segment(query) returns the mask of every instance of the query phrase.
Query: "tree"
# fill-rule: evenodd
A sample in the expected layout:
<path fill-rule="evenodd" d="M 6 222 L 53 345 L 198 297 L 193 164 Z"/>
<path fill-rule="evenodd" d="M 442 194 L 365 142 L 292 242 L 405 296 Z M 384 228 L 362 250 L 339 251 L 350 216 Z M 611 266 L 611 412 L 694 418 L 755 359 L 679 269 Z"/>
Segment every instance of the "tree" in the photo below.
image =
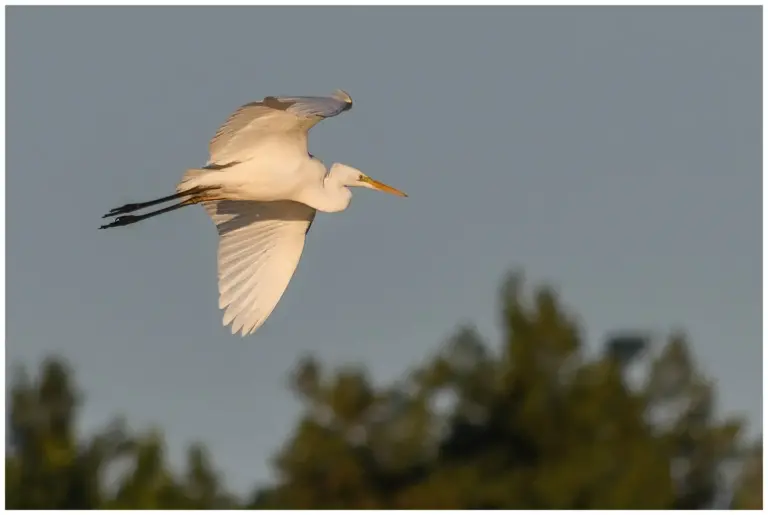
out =
<path fill-rule="evenodd" d="M 255 491 L 247 501 L 228 494 L 203 444 L 189 447 L 186 468 L 177 472 L 168 465 L 162 431 L 129 432 L 119 418 L 94 435 L 77 435 L 76 422 L 83 399 L 64 360 L 53 357 L 43 362 L 36 379 L 19 370 L 11 387 L 6 472 L 7 508 L 28 509 L 224 509 L 228 508 L 491 509 L 700 509 L 713 507 L 762 508 L 762 442 L 744 442 L 741 420 L 716 418 L 716 385 L 697 367 L 684 333 L 674 332 L 660 345 L 641 331 L 624 331 L 608 335 L 602 352 L 589 355 L 577 318 L 561 305 L 553 289 L 540 286 L 527 295 L 522 276 L 513 274 L 503 286 L 499 307 L 503 334 L 499 345 L 487 344 L 473 327 L 462 327 L 435 355 L 408 371 L 403 380 L 377 388 L 360 367 L 328 370 L 312 356 L 299 361 L 291 377 L 292 387 L 305 406 L 294 430 L 273 458 L 277 481 Z"/>
<path fill-rule="evenodd" d="M 23 370 L 17 371 L 15 383 L 11 391 L 11 405 L 9 421 L 10 444 L 6 457 L 6 507 L 10 509 L 100 509 L 107 508 L 130 509 L 198 509 L 231 507 L 233 502 L 220 487 L 204 449 L 200 446 L 190 447 L 188 471 L 183 479 L 175 478 L 165 461 L 162 436 L 158 431 L 142 435 L 129 435 L 122 421 L 116 420 L 103 430 L 87 438 L 76 438 L 76 418 L 82 399 L 74 385 L 71 371 L 62 358 L 52 357 L 43 362 L 37 381 L 31 381 Z M 112 488 L 108 478 L 117 474 L 123 471 Z"/>
<path fill-rule="evenodd" d="M 739 479 L 736 484 L 735 493 L 731 508 L 736 509 L 762 510 L 763 506 L 763 446 L 761 441 L 753 443 L 747 451 L 744 464 L 741 470 Z"/>
<path fill-rule="evenodd" d="M 715 395 L 712 383 L 695 368 L 684 335 L 672 334 L 659 353 L 652 353 L 650 338 L 639 333 L 612 336 L 603 355 L 588 359 L 577 319 L 562 307 L 550 287 L 537 288 L 530 300 L 525 299 L 522 275 L 512 275 L 502 290 L 501 309 L 504 337 L 496 354 L 472 328 L 462 328 L 437 356 L 411 372 L 409 381 L 376 391 L 360 369 L 326 373 L 314 359 L 304 360 L 295 376 L 294 388 L 305 403 L 305 411 L 294 434 L 277 456 L 278 484 L 259 492 L 252 507 L 319 508 L 598 509 L 707 508 L 724 488 L 723 468 L 740 452 L 740 420 L 714 420 Z M 641 386 L 630 385 L 627 369 L 644 362 L 650 370 Z"/>

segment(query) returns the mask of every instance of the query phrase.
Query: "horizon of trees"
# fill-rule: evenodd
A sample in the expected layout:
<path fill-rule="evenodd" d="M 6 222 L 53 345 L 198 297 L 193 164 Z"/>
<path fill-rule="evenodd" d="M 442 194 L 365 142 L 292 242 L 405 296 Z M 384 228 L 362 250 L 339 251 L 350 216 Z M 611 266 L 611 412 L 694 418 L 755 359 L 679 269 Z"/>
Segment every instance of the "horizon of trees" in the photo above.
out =
<path fill-rule="evenodd" d="M 643 333 L 625 332 L 609 335 L 600 354 L 588 357 L 577 317 L 562 306 L 554 290 L 544 284 L 526 294 L 522 274 L 511 274 L 502 285 L 499 306 L 504 333 L 498 345 L 489 345 L 473 327 L 460 328 L 431 359 L 410 369 L 406 379 L 376 389 L 362 367 L 328 370 L 314 357 L 301 358 L 291 375 L 293 392 L 303 401 L 303 413 L 271 461 L 277 476 L 272 484 L 256 485 L 249 496 L 234 496 L 216 472 L 215 460 L 202 443 L 188 447 L 186 468 L 178 472 L 169 465 L 161 431 L 131 432 L 119 418 L 96 434 L 85 436 L 76 431 L 82 400 L 73 371 L 62 357 L 52 356 L 42 362 L 34 378 L 19 369 L 8 393 L 6 465 L 6 509 L 662 509 L 762 509 L 762 440 L 750 441 L 744 436 L 745 420 L 717 417 L 716 384 L 697 367 L 685 334 L 673 333 L 658 347 Z"/>

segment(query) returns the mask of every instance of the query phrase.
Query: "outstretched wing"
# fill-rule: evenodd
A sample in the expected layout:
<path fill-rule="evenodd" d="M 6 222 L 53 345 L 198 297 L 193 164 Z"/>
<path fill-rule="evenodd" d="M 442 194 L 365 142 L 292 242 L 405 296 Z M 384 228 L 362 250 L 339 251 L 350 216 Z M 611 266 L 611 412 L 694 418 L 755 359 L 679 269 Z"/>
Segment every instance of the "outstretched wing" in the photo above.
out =
<path fill-rule="evenodd" d="M 203 202 L 203 206 L 214 221 L 219 234 L 218 261 L 219 308 L 224 309 L 223 326 L 231 325 L 232 334 L 239 332 L 244 336 L 252 333 L 261 326 L 274 309 L 285 291 L 296 269 L 304 247 L 305 235 L 317 212 L 304 204 L 290 201 L 260 202 L 227 200 Z"/>
<path fill-rule="evenodd" d="M 286 137 L 296 137 L 307 131 L 322 119 L 335 116 L 351 108 L 353 100 L 345 92 L 338 90 L 330 97 L 312 97 L 308 96 L 286 97 L 266 97 L 263 101 L 246 104 L 237 109 L 218 130 L 210 142 L 209 147 L 210 156 L 207 166 L 225 166 L 234 162 L 243 162 L 254 156 L 254 147 L 258 144 L 259 140 L 269 136 L 282 135 Z"/>

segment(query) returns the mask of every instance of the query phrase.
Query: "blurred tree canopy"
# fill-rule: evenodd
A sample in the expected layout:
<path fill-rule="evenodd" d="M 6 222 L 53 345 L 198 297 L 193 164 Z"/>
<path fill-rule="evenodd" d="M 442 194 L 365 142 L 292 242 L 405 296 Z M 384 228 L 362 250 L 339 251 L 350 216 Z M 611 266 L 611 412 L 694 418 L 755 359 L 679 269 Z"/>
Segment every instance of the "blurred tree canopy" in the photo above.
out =
<path fill-rule="evenodd" d="M 132 434 L 119 419 L 97 434 L 79 435 L 75 425 L 82 400 L 65 360 L 53 357 L 41 364 L 37 378 L 30 379 L 22 369 L 16 372 L 9 396 L 6 466 L 6 507 L 10 509 L 346 509 L 651 509 L 762 508 L 762 442 L 744 441 L 742 420 L 716 418 L 716 385 L 696 367 L 684 334 L 673 334 L 657 348 L 649 336 L 630 332 L 609 335 L 602 351 L 588 355 L 579 322 L 560 303 L 550 287 L 538 287 L 526 298 L 521 275 L 515 274 L 503 284 L 500 307 L 503 336 L 499 346 L 490 346 L 470 327 L 460 329 L 435 356 L 410 370 L 404 379 L 377 389 L 360 368 L 327 371 L 311 356 L 299 361 L 290 382 L 305 406 L 298 423 L 274 458 L 275 484 L 259 487 L 248 499 L 235 498 L 221 482 L 204 445 L 190 447 L 185 471 L 172 471 L 164 451 L 164 438 L 159 431 Z"/>

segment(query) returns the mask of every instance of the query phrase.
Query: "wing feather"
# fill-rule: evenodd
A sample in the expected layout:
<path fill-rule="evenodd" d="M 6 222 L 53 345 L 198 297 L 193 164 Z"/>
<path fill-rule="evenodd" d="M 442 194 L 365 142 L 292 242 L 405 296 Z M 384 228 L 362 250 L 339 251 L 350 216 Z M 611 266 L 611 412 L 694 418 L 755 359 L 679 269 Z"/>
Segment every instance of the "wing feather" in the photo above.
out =
<path fill-rule="evenodd" d="M 239 332 L 244 336 L 252 333 L 261 326 L 275 308 L 294 274 L 303 251 L 306 233 L 316 213 L 314 209 L 303 204 L 291 201 L 262 202 L 234 201 L 204 201 L 204 207 L 216 226 L 219 234 L 218 263 L 219 307 L 224 310 L 223 325 L 231 325 L 232 334 Z"/>
<path fill-rule="evenodd" d="M 352 107 L 352 99 L 345 93 L 339 90 L 330 97 L 313 97 L 307 96 L 285 97 L 267 97 L 262 101 L 245 104 L 232 113 L 219 128 L 209 143 L 209 154 L 208 167 L 222 167 L 233 163 L 246 161 L 254 156 L 260 141 L 275 137 L 296 138 L 303 130 L 305 134 L 314 125 L 323 119 L 335 116 Z"/>

